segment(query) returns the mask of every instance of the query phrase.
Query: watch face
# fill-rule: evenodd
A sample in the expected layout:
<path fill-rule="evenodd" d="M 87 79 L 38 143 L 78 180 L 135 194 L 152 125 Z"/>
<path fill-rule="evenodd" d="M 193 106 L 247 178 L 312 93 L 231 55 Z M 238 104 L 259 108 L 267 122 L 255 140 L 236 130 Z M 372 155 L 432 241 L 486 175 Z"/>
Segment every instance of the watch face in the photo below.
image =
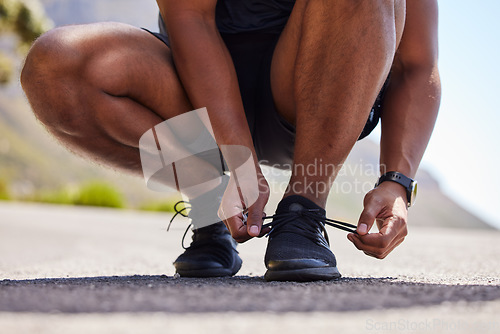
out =
<path fill-rule="evenodd" d="M 415 181 L 413 181 L 410 187 L 411 187 L 411 199 L 409 205 L 414 205 L 414 204 L 416 200 L 417 194 L 417 187 L 418 189 L 417 182 Z"/>

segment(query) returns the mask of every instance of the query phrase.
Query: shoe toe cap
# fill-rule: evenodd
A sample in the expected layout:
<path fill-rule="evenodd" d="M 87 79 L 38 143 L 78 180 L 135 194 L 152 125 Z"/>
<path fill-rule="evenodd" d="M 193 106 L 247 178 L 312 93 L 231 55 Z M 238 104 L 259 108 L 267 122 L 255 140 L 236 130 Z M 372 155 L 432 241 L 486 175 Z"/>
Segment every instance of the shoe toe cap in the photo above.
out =
<path fill-rule="evenodd" d="M 272 270 L 291 270 L 311 268 L 336 267 L 334 263 L 330 263 L 324 260 L 318 259 L 313 259 L 309 258 L 307 259 L 298 259 L 276 260 L 269 260 L 266 265 L 267 269 Z"/>

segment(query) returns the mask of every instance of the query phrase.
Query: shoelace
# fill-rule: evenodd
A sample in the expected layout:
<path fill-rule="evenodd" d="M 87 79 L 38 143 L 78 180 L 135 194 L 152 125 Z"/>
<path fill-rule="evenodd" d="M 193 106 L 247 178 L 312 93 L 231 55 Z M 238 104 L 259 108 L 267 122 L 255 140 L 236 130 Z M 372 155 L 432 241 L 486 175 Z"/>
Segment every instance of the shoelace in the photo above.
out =
<path fill-rule="evenodd" d="M 310 225 L 298 224 L 293 224 L 293 218 L 300 216 L 306 217 L 317 223 L 324 235 L 328 243 L 329 243 L 328 235 L 324 225 L 326 225 L 352 233 L 357 234 L 357 226 L 344 222 L 338 220 L 330 219 L 325 216 L 320 214 L 318 209 L 305 209 L 307 210 L 295 211 L 263 217 L 263 220 L 273 219 L 272 223 L 262 224 L 262 228 L 271 227 L 271 231 L 266 234 L 267 237 L 279 230 L 283 231 L 283 226 L 286 224 L 290 224 L 306 233 L 314 233 L 314 227 L 312 231 Z M 184 217 L 188 217 L 188 211 L 191 207 L 189 202 L 181 200 L 174 205 L 175 214 L 171 219 L 167 228 L 168 232 L 174 219 L 179 215 Z M 181 243 L 183 248 L 188 249 L 184 245 L 184 241 L 188 231 L 192 224 L 191 222 L 184 232 Z M 246 213 L 243 214 L 245 222 L 246 222 Z M 180 204 L 184 207 L 179 208 Z"/>
<path fill-rule="evenodd" d="M 168 225 L 167 230 L 168 231 L 176 217 L 180 215 L 181 216 L 188 218 L 188 212 L 191 208 L 191 203 L 187 201 L 181 200 L 176 203 L 173 208 L 175 212 Z M 198 241 L 192 242 L 191 246 L 187 247 L 184 244 L 185 238 L 189 230 L 193 225 L 192 223 L 189 223 L 184 232 L 183 235 L 181 242 L 181 246 L 186 250 L 190 247 L 199 247 L 202 246 L 203 242 Z M 179 209 L 180 205 L 183 205 L 183 207 Z"/>
<path fill-rule="evenodd" d="M 188 216 L 188 210 L 191 209 L 190 203 L 187 201 L 180 200 L 182 201 L 179 201 L 175 204 L 173 210 L 174 208 L 175 213 L 171 219 L 167 228 L 168 232 L 170 228 L 172 224 L 172 223 L 177 216 L 180 215 L 187 218 Z M 189 230 L 189 229 L 192 225 L 192 223 L 190 223 L 184 232 L 181 243 L 182 246 L 185 250 L 189 247 L 185 247 L 184 242 L 186 236 Z M 182 209 L 177 208 L 179 207 L 182 203 L 183 207 Z M 190 205 L 188 206 L 185 205 Z"/>
<path fill-rule="evenodd" d="M 293 212 L 289 212 L 284 214 L 279 214 L 271 216 L 267 216 L 263 217 L 263 220 L 279 218 L 285 217 L 292 213 L 295 216 L 300 215 L 308 217 L 314 220 L 317 220 L 329 226 L 349 232 L 357 234 L 356 230 L 357 226 L 349 223 L 343 222 L 338 220 L 330 219 L 325 216 L 320 214 L 318 209 L 309 209 L 305 210 Z M 273 222 L 262 225 L 262 227 L 272 227 L 274 222 Z"/>
<path fill-rule="evenodd" d="M 328 244 L 329 244 L 329 238 L 325 226 L 326 225 L 340 229 L 348 232 L 357 234 L 356 230 L 357 226 L 337 220 L 330 219 L 318 212 L 321 210 L 315 209 L 306 209 L 299 211 L 291 211 L 284 213 L 264 217 L 263 220 L 272 219 L 274 220 L 270 223 L 264 224 L 261 228 L 271 227 L 271 231 L 266 234 L 266 237 L 271 237 L 289 230 L 298 229 L 310 238 L 316 238 L 316 227 L 319 227 L 323 234 Z M 307 218 L 308 220 L 313 222 L 313 224 L 304 224 L 297 221 L 297 217 Z"/>

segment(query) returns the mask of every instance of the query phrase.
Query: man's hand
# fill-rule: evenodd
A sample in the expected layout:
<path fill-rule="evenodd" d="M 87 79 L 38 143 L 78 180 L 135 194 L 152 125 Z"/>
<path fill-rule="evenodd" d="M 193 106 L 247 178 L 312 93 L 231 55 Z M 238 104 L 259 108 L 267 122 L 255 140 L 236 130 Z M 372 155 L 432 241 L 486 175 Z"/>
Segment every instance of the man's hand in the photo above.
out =
<path fill-rule="evenodd" d="M 268 184 L 263 175 L 259 173 L 256 180 L 252 180 L 238 179 L 238 183 L 239 187 L 237 187 L 235 178 L 232 176 L 226 191 L 223 197 L 219 212 L 219 217 L 221 218 L 233 237 L 237 242 L 242 243 L 252 238 L 261 236 L 269 232 L 269 228 L 262 230 L 262 219 L 265 215 L 263 210 L 268 201 L 270 192 Z M 258 191 L 255 195 L 256 201 L 247 208 L 245 202 L 248 202 L 248 193 L 252 193 Z M 243 214 L 245 211 L 246 219 Z"/>
<path fill-rule="evenodd" d="M 370 256 L 381 259 L 385 258 L 395 247 L 402 243 L 407 233 L 407 207 L 406 192 L 402 186 L 393 182 L 388 181 L 383 183 L 371 191 L 365 196 L 364 203 L 364 209 L 360 217 L 357 229 L 358 235 L 352 233 L 347 236 L 350 241 L 360 250 Z M 379 231 L 378 233 L 368 233 L 376 220 Z"/>

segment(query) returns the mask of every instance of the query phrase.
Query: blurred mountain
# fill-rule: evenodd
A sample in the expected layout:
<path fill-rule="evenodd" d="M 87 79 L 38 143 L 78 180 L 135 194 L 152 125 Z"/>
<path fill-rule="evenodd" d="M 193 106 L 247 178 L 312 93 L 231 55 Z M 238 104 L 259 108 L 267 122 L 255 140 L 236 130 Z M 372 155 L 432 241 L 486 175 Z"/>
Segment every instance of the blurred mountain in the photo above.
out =
<path fill-rule="evenodd" d="M 132 204 L 164 196 L 147 190 L 142 180 L 101 168 L 69 153 L 50 137 L 34 117 L 17 81 L 5 87 L 0 88 L 0 179 L 8 179 L 17 194 L 27 194 L 36 189 L 55 188 L 69 184 L 76 184 L 88 179 L 106 179 L 113 183 L 125 193 Z M 57 26 L 68 24 L 85 23 L 104 21 L 118 21 L 156 30 L 157 10 L 156 1 L 110 0 L 41 0 L 45 7 L 47 13 Z M 357 144 L 336 181 L 329 200 L 328 209 L 330 217 L 351 222 L 356 222 L 361 211 L 364 194 L 372 188 L 377 178 L 377 170 L 379 147 L 373 141 L 365 140 Z M 419 183 L 419 194 L 416 205 L 410 210 L 410 224 L 420 226 L 471 228 L 491 228 L 490 226 L 443 194 L 436 179 L 428 172 L 422 169 L 417 176 Z M 274 181 L 270 181 L 276 191 L 286 183 L 287 176 L 272 170 Z M 273 195 L 268 208 L 269 213 L 273 211 L 280 196 L 278 192 Z M 7 48 L 9 43 L 5 41 L 0 41 L 0 48 Z"/>
<path fill-rule="evenodd" d="M 379 154 L 379 145 L 370 140 L 363 140 L 357 144 L 351 153 L 343 169 L 335 182 L 334 190 L 338 189 L 339 197 L 345 199 L 337 202 L 333 192 L 329 199 L 335 216 L 352 222 L 357 220 L 362 209 L 364 194 L 374 186 L 378 176 L 371 166 L 377 166 Z M 409 211 L 409 225 L 414 225 L 431 227 L 435 226 L 444 227 L 477 228 L 492 228 L 492 227 L 459 205 L 442 192 L 438 182 L 432 174 L 424 168 L 420 168 L 416 176 L 418 183 L 418 194 L 415 205 Z"/>

